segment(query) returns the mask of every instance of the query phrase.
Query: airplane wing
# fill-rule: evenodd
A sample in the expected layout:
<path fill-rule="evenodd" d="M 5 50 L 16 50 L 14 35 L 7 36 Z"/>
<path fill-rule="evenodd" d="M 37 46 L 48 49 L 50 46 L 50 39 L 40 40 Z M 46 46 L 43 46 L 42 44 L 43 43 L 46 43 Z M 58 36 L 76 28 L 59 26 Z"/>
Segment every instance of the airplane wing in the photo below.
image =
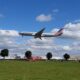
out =
<path fill-rule="evenodd" d="M 34 38 L 40 38 L 41 40 L 41 37 L 56 37 L 62 35 L 63 31 L 62 33 L 63 29 L 64 28 L 62 28 L 54 34 L 50 33 L 44 33 L 42 32 L 46 29 L 44 28 L 39 31 L 37 32 L 24 32 L 26 33 L 22 32 L 24 33 L 19 33 L 19 35 L 26 36 L 34 36 Z"/>

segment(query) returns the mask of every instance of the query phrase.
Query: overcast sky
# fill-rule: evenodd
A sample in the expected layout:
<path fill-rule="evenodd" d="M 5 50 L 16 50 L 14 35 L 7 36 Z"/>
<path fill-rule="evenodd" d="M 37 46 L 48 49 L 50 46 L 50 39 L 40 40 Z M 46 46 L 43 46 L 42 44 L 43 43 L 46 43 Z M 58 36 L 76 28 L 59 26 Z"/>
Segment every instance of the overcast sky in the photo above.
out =
<path fill-rule="evenodd" d="M 10 55 L 18 54 L 19 55 L 24 55 L 24 53 L 26 50 L 30 50 L 34 53 L 32 54 L 35 55 L 45 56 L 47 52 L 52 52 L 54 56 L 61 56 L 65 53 L 69 53 L 71 55 L 80 55 L 80 0 L 0 0 L 0 50 L 6 48 L 8 48 L 10 51 Z M 55 38 L 43 38 L 42 40 L 38 39 L 34 39 L 33 37 L 23 37 L 23 38 L 17 33 L 22 32 L 36 32 L 43 28 L 44 27 L 47 29 L 43 32 L 49 32 L 53 33 L 61 28 L 64 28 L 63 35 L 59 37 Z M 5 31 L 8 30 L 10 31 Z"/>

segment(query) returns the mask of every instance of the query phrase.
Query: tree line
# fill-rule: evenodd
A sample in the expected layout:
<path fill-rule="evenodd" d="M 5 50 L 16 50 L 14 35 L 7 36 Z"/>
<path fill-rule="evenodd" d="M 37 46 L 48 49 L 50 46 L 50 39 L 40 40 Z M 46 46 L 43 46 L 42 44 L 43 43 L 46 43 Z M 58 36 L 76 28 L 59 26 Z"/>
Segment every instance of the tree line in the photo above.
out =
<path fill-rule="evenodd" d="M 5 56 L 6 58 L 9 54 L 9 50 L 7 49 L 2 49 L 0 53 L 0 57 L 1 55 L 5 60 Z M 25 54 L 26 59 L 30 60 L 32 57 L 32 52 L 30 51 L 26 51 Z M 52 56 L 53 56 L 51 52 L 48 52 L 46 55 L 47 60 L 51 60 Z M 63 58 L 67 61 L 70 57 L 71 56 L 67 53 L 66 52 L 63 56 Z"/>
<path fill-rule="evenodd" d="M 27 51 L 25 52 L 25 56 L 27 59 L 31 59 L 32 55 L 32 52 L 31 51 Z M 52 56 L 53 56 L 51 52 L 48 52 L 46 55 L 47 60 L 51 60 Z M 66 52 L 63 56 L 63 58 L 67 61 L 70 57 L 71 56 L 67 53 Z"/>

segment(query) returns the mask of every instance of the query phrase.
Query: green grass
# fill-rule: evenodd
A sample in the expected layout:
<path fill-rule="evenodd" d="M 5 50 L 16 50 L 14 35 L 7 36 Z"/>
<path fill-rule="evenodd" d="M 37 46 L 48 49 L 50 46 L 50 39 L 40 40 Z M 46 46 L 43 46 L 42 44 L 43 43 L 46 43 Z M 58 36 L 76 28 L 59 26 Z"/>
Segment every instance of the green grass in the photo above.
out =
<path fill-rule="evenodd" d="M 0 63 L 0 80 L 80 80 L 80 63 L 78 62 L 71 62 L 67 61 L 69 62 L 63 61 L 65 62 L 55 61 L 38 61 L 34 62 L 28 61 L 30 62 L 26 61 L 16 61 L 12 60 L 14 61 L 9 61 L 1 60 Z"/>

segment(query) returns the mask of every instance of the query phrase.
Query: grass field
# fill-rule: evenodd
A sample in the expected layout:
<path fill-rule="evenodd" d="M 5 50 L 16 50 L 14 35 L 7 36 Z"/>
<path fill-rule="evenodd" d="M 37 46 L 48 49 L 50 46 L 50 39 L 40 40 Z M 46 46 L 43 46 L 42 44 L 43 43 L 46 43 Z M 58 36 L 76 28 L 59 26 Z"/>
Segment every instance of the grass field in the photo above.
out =
<path fill-rule="evenodd" d="M 80 80 L 80 63 L 78 62 L 71 62 L 67 61 L 69 62 L 63 61 L 65 62 L 55 61 L 38 61 L 34 62 L 28 61 L 30 62 L 26 61 L 16 61 L 12 60 L 14 61 L 9 61 L 1 60 L 0 63 L 0 80 Z"/>

